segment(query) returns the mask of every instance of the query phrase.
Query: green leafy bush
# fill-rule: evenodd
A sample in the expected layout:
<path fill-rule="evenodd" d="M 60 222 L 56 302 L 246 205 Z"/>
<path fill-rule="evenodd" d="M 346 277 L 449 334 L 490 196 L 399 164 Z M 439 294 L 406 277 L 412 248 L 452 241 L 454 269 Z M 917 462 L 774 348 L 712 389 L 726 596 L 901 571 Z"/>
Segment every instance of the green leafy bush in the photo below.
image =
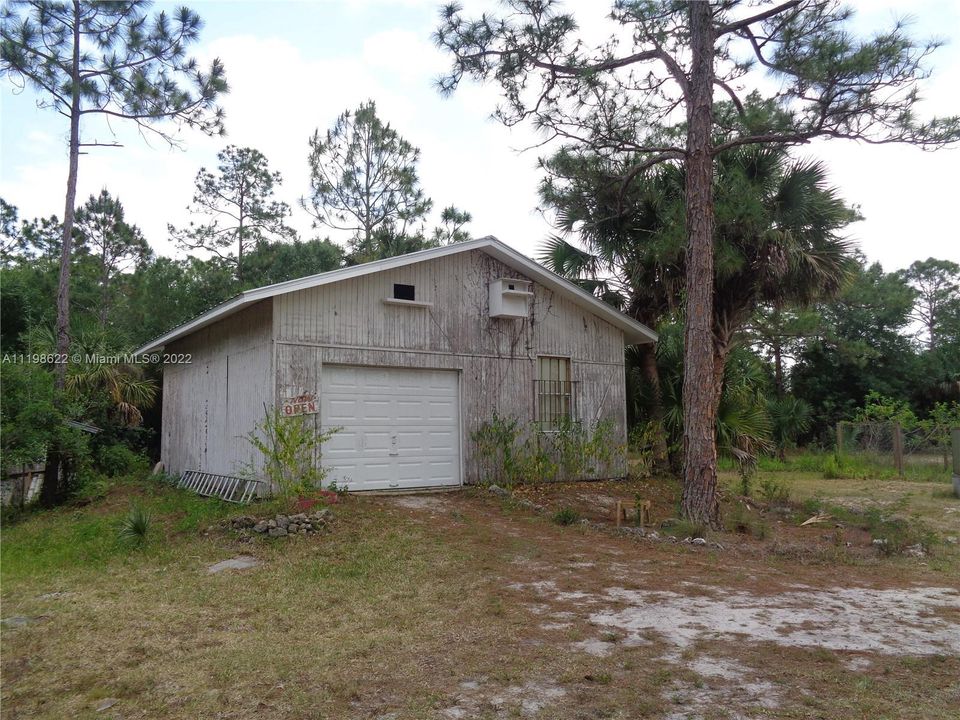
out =
<path fill-rule="evenodd" d="M 340 427 L 318 432 L 313 425 L 313 416 L 284 416 L 279 409 L 265 412 L 265 417 L 247 437 L 248 441 L 263 458 L 263 475 L 281 497 L 292 498 L 309 494 L 321 486 L 329 471 L 320 463 L 322 444 L 339 432 Z M 251 463 L 244 471 L 255 478 L 261 475 Z"/>
<path fill-rule="evenodd" d="M 143 455 L 120 443 L 101 446 L 95 453 L 95 463 L 98 469 L 105 474 L 112 477 L 136 474 L 146 474 L 149 470 L 149 460 Z"/>
<path fill-rule="evenodd" d="M 613 422 L 602 421 L 590 426 L 568 421 L 561 423 L 555 430 L 543 432 L 534 424 L 524 427 L 514 418 L 507 418 L 494 414 L 493 419 L 483 424 L 471 434 L 484 482 L 510 487 L 518 483 L 561 480 L 572 480 L 601 477 L 606 469 L 626 449 L 613 440 Z"/>
<path fill-rule="evenodd" d="M 769 477 L 764 477 L 760 482 L 760 493 L 763 499 L 770 503 L 777 504 L 785 504 L 789 501 L 790 495 L 789 487 L 773 478 Z"/>

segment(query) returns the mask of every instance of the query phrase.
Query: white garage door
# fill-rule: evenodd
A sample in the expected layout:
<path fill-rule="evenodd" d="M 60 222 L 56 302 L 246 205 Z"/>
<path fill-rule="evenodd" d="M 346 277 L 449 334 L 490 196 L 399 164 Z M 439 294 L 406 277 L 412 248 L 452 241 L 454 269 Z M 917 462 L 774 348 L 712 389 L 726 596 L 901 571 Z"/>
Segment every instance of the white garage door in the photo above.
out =
<path fill-rule="evenodd" d="M 343 427 L 323 447 L 323 465 L 332 470 L 329 477 L 353 490 L 380 490 L 451 486 L 460 485 L 460 450 L 458 372 L 445 371 L 347 366 L 324 366 L 322 371 L 321 414 L 323 427 Z"/>

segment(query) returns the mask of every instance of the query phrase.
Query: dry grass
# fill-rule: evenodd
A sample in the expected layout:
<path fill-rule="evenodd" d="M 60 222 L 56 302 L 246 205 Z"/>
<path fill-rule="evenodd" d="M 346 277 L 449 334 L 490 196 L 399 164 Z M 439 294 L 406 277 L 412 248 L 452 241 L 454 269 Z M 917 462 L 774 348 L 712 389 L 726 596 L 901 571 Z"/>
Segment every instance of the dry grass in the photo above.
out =
<path fill-rule="evenodd" d="M 243 543 L 232 530 L 204 528 L 233 508 L 207 505 L 167 490 L 119 488 L 100 505 L 39 515 L 3 530 L 3 616 L 23 615 L 34 619 L 28 626 L 2 631 L 2 701 L 4 718 L 122 717 L 127 718 L 414 718 L 443 717 L 656 718 L 679 712 L 680 716 L 875 717 L 948 718 L 957 704 L 960 663 L 955 657 L 907 658 L 877 654 L 867 670 L 850 670 L 842 653 L 721 639 L 680 653 L 670 643 L 669 627 L 633 645 L 615 629 L 601 632 L 589 619 L 589 598 L 538 596 L 523 584 L 554 581 L 561 590 L 618 587 L 690 593 L 742 591 L 765 595 L 802 583 L 816 586 L 959 585 L 958 578 L 916 563 L 812 567 L 787 560 L 642 542 L 576 526 L 564 527 L 480 493 L 466 492 L 410 507 L 385 498 L 350 498 L 336 509 L 335 531 L 327 536 Z M 743 706 L 739 679 L 698 674 L 690 660 L 704 653 L 737 659 L 745 678 L 776 687 L 777 710 Z M 141 551 L 115 546 L 110 532 L 133 494 L 153 510 L 156 536 Z M 207 575 L 206 565 L 242 553 L 262 560 L 258 568 Z M 606 654 L 596 657 L 576 644 L 598 638 Z M 107 696 L 121 700 L 112 709 L 96 714 L 96 703 Z"/>

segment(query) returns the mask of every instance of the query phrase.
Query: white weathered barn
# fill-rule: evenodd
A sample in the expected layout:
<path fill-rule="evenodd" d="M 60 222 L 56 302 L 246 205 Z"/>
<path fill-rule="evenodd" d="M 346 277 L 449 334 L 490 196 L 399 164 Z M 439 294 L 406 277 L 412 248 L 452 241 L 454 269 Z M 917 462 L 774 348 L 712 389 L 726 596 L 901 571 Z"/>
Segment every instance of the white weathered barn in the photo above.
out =
<path fill-rule="evenodd" d="M 495 239 L 490 237 L 315 275 L 249 291 L 168 332 L 136 352 L 183 356 L 190 362 L 164 364 L 161 459 L 169 473 L 192 470 L 236 476 L 253 458 L 247 436 L 264 417 L 264 408 L 283 407 L 287 413 L 314 413 L 307 418 L 319 428 L 342 427 L 324 447 L 322 464 L 332 469 L 331 478 L 355 491 L 455 486 L 480 480 L 470 433 L 497 414 L 549 430 L 563 418 L 588 422 L 612 419 L 618 441 L 626 440 L 624 345 L 654 342 L 655 333 Z M 625 474 L 623 466 L 608 469 L 611 476 Z"/>

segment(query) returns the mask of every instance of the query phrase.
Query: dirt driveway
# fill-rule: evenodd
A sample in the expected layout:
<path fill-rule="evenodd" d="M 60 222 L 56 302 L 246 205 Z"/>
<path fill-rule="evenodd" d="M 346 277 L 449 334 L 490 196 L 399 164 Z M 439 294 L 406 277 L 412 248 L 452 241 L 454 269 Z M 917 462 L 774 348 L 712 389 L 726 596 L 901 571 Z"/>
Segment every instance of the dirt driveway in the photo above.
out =
<path fill-rule="evenodd" d="M 620 537 L 591 527 L 558 528 L 544 521 L 531 525 L 527 512 L 506 510 L 488 513 L 489 531 L 514 549 L 500 578 L 504 601 L 525 615 L 524 640 L 565 656 L 578 668 L 594 667 L 576 677 L 535 677 L 507 686 L 483 677 L 465 678 L 440 717 L 661 717 L 668 718 L 811 717 L 884 717 L 882 709 L 905 703 L 886 717 L 953 717 L 960 698 L 960 581 L 906 560 L 868 562 L 861 566 L 807 565 L 782 559 L 758 560 L 754 554 Z M 492 499 L 440 494 L 383 500 L 433 524 L 496 505 Z M 616 704 L 625 694 L 633 699 L 632 708 Z M 919 709 L 914 694 L 927 687 Z"/>
<path fill-rule="evenodd" d="M 348 497 L 335 507 L 332 533 L 279 539 L 246 537 L 224 525 L 183 526 L 184 502 L 197 503 L 165 488 L 131 485 L 92 506 L 43 514 L 3 530 L 2 718 L 189 719 L 509 720 L 789 718 L 956 719 L 960 700 L 960 582 L 952 556 L 880 557 L 878 553 L 836 554 L 798 549 L 801 536 L 784 528 L 791 544 L 720 536 L 724 548 L 643 539 L 590 524 L 556 525 L 549 516 L 484 491 L 393 497 Z M 142 550 L 122 551 L 110 538 L 134 497 L 154 509 L 155 538 Z M 603 506 L 601 485 L 590 485 L 584 507 Z M 827 528 L 804 531 L 831 549 Z"/>

